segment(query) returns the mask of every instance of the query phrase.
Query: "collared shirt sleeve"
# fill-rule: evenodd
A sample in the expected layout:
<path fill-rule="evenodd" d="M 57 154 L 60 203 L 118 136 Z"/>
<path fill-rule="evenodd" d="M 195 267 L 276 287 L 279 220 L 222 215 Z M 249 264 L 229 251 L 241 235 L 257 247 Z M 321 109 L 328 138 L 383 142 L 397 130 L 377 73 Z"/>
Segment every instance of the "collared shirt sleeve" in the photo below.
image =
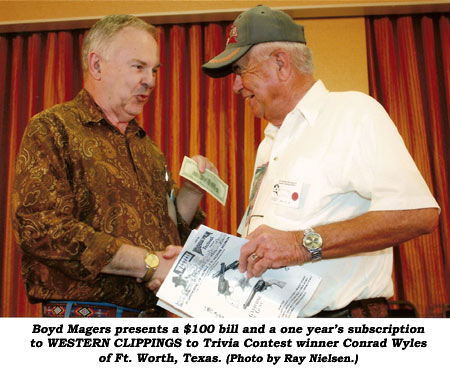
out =
<path fill-rule="evenodd" d="M 361 188 L 367 188 L 370 192 L 371 201 L 369 211 L 394 210 L 400 209 L 404 210 L 433 207 L 439 208 L 426 183 L 397 129 L 387 113 L 381 105 L 371 98 L 372 104 L 365 104 L 370 108 L 363 122 L 359 144 L 359 152 L 360 158 L 356 160 L 361 166 L 359 171 L 357 166 L 353 167 L 355 181 L 361 181 L 365 179 L 366 183 Z M 362 175 L 364 167 L 366 169 L 365 176 Z"/>

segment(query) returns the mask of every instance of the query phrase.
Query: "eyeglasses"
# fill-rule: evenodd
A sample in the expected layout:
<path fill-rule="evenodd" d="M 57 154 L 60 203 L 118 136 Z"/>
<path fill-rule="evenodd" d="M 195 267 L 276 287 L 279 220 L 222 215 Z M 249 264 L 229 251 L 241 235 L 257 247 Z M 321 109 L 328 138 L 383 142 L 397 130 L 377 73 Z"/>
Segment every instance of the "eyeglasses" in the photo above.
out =
<path fill-rule="evenodd" d="M 258 62 L 255 63 L 249 67 L 243 67 L 240 65 L 236 63 L 232 66 L 232 70 L 234 74 L 241 76 L 247 73 L 253 72 L 260 68 L 260 66 L 268 60 L 270 59 L 274 52 L 273 52 L 268 55 L 266 55 L 263 59 Z"/>

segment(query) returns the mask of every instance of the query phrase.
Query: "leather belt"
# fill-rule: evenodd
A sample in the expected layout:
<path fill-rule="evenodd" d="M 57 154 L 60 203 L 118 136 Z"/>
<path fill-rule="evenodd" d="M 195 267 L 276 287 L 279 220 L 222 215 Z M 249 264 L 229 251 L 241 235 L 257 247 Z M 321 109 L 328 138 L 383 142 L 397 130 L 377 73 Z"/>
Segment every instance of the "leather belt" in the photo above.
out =
<path fill-rule="evenodd" d="M 345 307 L 340 309 L 334 310 L 324 310 L 311 317 L 324 318 L 368 318 L 372 317 L 377 318 L 384 318 L 388 317 L 389 309 L 387 300 L 383 296 L 378 298 L 374 298 L 359 300 L 355 300 Z"/>
<path fill-rule="evenodd" d="M 82 318 L 87 317 L 140 317 L 141 311 L 107 303 L 86 302 L 78 301 L 49 301 L 42 304 L 42 317 L 78 317 Z"/>

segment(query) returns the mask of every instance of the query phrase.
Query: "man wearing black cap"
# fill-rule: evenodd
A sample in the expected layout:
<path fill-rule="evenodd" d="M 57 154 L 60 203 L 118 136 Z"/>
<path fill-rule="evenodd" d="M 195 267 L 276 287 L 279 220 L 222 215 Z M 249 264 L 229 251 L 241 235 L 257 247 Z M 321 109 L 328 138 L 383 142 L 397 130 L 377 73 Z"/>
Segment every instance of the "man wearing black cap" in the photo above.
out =
<path fill-rule="evenodd" d="M 242 96 L 251 107 L 254 114 L 269 121 L 263 140 L 258 149 L 249 205 L 238 232 L 250 240 L 241 250 L 238 268 L 249 277 L 259 276 L 270 268 L 299 265 L 322 278 L 318 288 L 299 316 L 329 317 L 368 316 L 387 317 L 386 299 L 392 296 L 392 246 L 432 231 L 438 223 L 439 208 L 406 148 L 395 126 L 381 105 L 367 95 L 357 92 L 330 93 L 321 81 L 314 79 L 312 56 L 305 39 L 303 27 L 297 24 L 284 12 L 263 6 L 258 6 L 240 14 L 232 25 L 225 50 L 202 66 L 204 73 L 215 78 L 235 73 L 234 91 Z"/>

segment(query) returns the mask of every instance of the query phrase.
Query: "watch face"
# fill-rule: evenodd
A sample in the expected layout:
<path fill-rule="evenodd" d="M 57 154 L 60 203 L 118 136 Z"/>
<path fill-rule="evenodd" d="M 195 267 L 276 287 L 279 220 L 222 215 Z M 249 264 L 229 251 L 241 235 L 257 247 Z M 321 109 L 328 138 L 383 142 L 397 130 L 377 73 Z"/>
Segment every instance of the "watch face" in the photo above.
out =
<path fill-rule="evenodd" d="M 303 243 L 306 248 L 311 249 L 316 249 L 321 248 L 322 244 L 322 239 L 320 235 L 316 233 L 312 232 L 310 233 L 309 233 L 304 237 L 304 241 Z"/>
<path fill-rule="evenodd" d="M 149 268 L 157 268 L 159 265 L 159 259 L 157 255 L 150 253 L 145 257 L 145 262 Z"/>

